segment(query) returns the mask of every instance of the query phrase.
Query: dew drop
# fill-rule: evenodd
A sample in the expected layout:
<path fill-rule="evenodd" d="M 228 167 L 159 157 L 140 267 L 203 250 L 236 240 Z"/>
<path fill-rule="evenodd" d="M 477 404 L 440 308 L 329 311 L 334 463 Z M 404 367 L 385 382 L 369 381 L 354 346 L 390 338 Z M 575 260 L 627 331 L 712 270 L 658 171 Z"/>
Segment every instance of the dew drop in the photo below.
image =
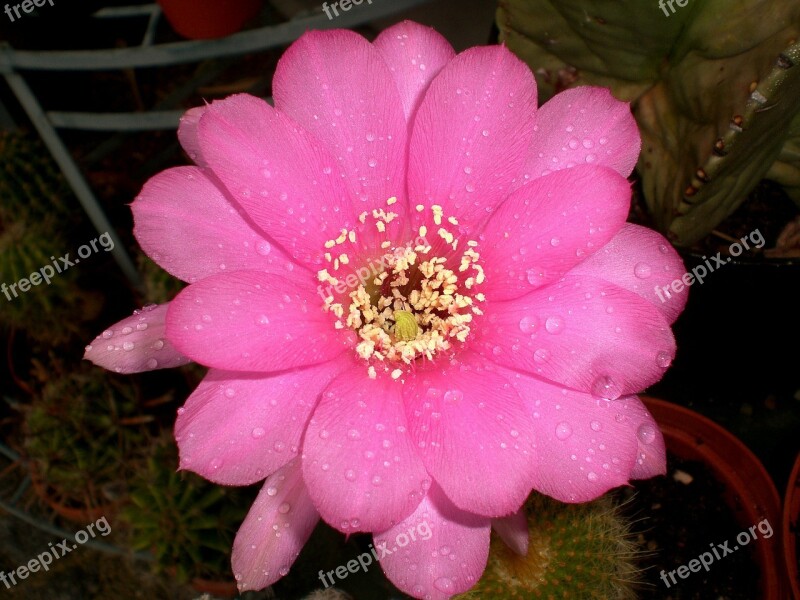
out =
<path fill-rule="evenodd" d="M 638 263 L 634 268 L 634 273 L 637 278 L 642 279 L 646 279 L 650 277 L 652 273 L 652 269 L 648 264 L 644 263 Z"/>
<path fill-rule="evenodd" d="M 463 393 L 459 390 L 447 390 L 444 395 L 443 398 L 445 402 L 451 402 L 449 403 L 457 402 L 463 399 Z"/>
<path fill-rule="evenodd" d="M 591 471 L 587 474 L 587 479 L 591 482 L 595 482 L 598 480 L 598 476 L 595 472 Z"/>
<path fill-rule="evenodd" d="M 547 361 L 550 355 L 549 351 L 543 348 L 538 348 L 534 353 L 534 361 L 541 364 Z"/>
<path fill-rule="evenodd" d="M 568 439 L 572 433 L 572 429 L 568 422 L 560 422 L 556 427 L 555 432 L 556 438 L 562 441 Z"/>
<path fill-rule="evenodd" d="M 107 330 L 102 333 L 102 337 L 105 339 L 108 339 L 112 337 L 113 335 L 113 331 L 109 330 Z"/>
<path fill-rule="evenodd" d="M 672 357 L 669 352 L 663 351 L 659 351 L 656 356 L 656 363 L 659 367 L 664 368 L 668 368 L 672 362 Z"/>
<path fill-rule="evenodd" d="M 282 514 L 286 514 L 290 511 L 291 507 L 289 503 L 284 502 L 279 506 L 278 511 L 278 512 Z"/>
<path fill-rule="evenodd" d="M 273 486 L 271 486 L 267 488 L 266 493 L 270 496 L 275 496 L 277 493 L 277 488 Z"/>
<path fill-rule="evenodd" d="M 453 587 L 453 581 L 446 577 L 439 577 L 434 582 L 434 587 L 438 590 L 444 592 L 450 592 Z"/>
<path fill-rule="evenodd" d="M 134 349 L 135 345 L 133 342 L 125 342 L 122 346 L 125 351 L 130 351 Z"/>
<path fill-rule="evenodd" d="M 533 316 L 527 316 L 522 318 L 519 322 L 519 329 L 524 333 L 529 334 L 533 332 L 536 328 L 538 324 L 537 318 Z"/>
<path fill-rule="evenodd" d="M 146 367 L 149 369 L 156 369 L 158 366 L 158 362 L 155 358 L 151 358 L 146 362 Z"/>
<path fill-rule="evenodd" d="M 590 428 L 594 431 L 599 431 L 601 428 L 601 423 L 597 421 L 591 421 L 590 424 Z"/>
<path fill-rule="evenodd" d="M 355 471 L 351 469 L 349 469 L 345 471 L 344 475 L 345 479 L 352 482 L 353 481 L 357 478 Z"/>
<path fill-rule="evenodd" d="M 545 278 L 545 271 L 541 268 L 535 267 L 527 270 L 526 274 L 528 283 L 533 286 L 537 287 L 543 285 Z"/>
<path fill-rule="evenodd" d="M 621 395 L 621 391 L 615 381 L 610 376 L 599 376 L 594 381 L 591 388 L 591 394 L 598 398 L 610 400 L 615 400 Z"/>
<path fill-rule="evenodd" d="M 268 241 L 263 240 L 258 242 L 256 246 L 256 250 L 259 255 L 265 256 L 269 255 L 271 251 L 271 246 Z"/>
<path fill-rule="evenodd" d="M 638 439 L 644 444 L 651 444 L 656 438 L 656 431 L 654 427 L 649 424 L 643 424 L 638 428 L 637 435 Z"/>
<path fill-rule="evenodd" d="M 564 321 L 559 317 L 549 317 L 545 323 L 545 328 L 548 333 L 556 335 L 561 333 L 564 328 Z"/>
<path fill-rule="evenodd" d="M 257 439 L 261 438 L 265 435 L 265 431 L 263 428 L 257 427 L 252 430 L 251 434 L 254 439 Z"/>

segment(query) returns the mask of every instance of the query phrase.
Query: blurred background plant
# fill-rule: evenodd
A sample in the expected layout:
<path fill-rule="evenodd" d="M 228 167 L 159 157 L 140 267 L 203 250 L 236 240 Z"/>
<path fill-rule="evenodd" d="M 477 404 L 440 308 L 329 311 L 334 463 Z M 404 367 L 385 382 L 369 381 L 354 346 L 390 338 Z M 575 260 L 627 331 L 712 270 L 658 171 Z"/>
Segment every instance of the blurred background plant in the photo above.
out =
<path fill-rule="evenodd" d="M 156 570 L 176 575 L 181 582 L 204 580 L 228 583 L 235 592 L 230 564 L 230 552 L 235 534 L 257 493 L 253 488 L 222 487 L 209 482 L 192 473 L 177 471 L 178 463 L 177 450 L 171 434 L 167 433 L 151 441 L 146 461 L 131 483 L 131 502 L 121 513 L 121 518 L 129 527 L 131 549 L 150 552 L 154 555 Z"/>
<path fill-rule="evenodd" d="M 65 199 L 71 197 L 68 186 L 54 162 L 38 138 L 27 133 L 0 131 L 0 246 L 0 282 L 9 286 L 37 271 L 70 251 L 75 252 L 65 234 L 75 222 L 75 215 L 71 216 Z M 63 344 L 71 337 L 85 332 L 84 324 L 97 316 L 102 306 L 101 295 L 77 284 L 79 270 L 72 269 L 56 275 L 49 285 L 44 282 L 25 293 L 17 289 L 0 296 L 0 325 L 24 331 L 33 340 L 45 341 L 51 345 Z"/>
<path fill-rule="evenodd" d="M 779 183 L 794 202 L 800 205 L 800 65 L 800 4 L 792 0 L 709 0 L 680 7 L 672 3 L 608 0 L 500 0 L 496 17 L 501 39 L 536 72 L 541 102 L 565 88 L 581 85 L 607 86 L 618 99 L 630 101 L 644 141 L 638 167 L 645 203 L 655 225 L 678 246 L 691 246 L 709 234 L 747 199 L 748 195 L 764 177 Z"/>
<path fill-rule="evenodd" d="M 30 465 L 34 488 L 43 500 L 60 515 L 80 523 L 90 521 L 110 512 L 126 499 L 129 480 L 141 460 L 146 434 L 145 427 L 153 418 L 140 410 L 136 381 L 127 381 L 86 365 L 68 369 L 53 355 L 45 364 L 34 359 L 34 377 L 38 383 L 32 402 L 18 406 L 24 417 L 22 450 Z"/>

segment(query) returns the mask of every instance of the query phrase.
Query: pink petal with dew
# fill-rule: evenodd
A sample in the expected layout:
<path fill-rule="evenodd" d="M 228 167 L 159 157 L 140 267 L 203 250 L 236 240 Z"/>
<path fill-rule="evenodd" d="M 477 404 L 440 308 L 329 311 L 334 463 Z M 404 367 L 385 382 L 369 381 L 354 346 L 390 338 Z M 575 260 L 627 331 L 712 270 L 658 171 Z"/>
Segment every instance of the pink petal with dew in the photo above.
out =
<path fill-rule="evenodd" d="M 432 28 L 410 21 L 404 21 L 382 31 L 373 43 L 380 52 L 389 67 L 400 94 L 406 119 L 410 124 L 430 83 L 440 71 L 455 55 L 453 48 L 446 39 Z"/>
<path fill-rule="evenodd" d="M 339 358 L 316 366 L 270 375 L 229 372 L 212 369 L 178 412 L 175 434 L 180 452 L 180 468 L 190 470 L 213 482 L 224 485 L 249 485 L 265 478 L 296 456 L 308 421 L 322 391 L 332 378 L 349 363 L 350 359 Z"/>
<path fill-rule="evenodd" d="M 391 208 L 403 218 L 407 209 L 406 195 L 407 127 L 401 98 L 393 77 L 379 50 L 360 35 L 348 30 L 308 31 L 288 48 L 278 63 L 273 81 L 273 95 L 276 108 L 288 115 L 323 143 L 325 148 L 336 158 L 336 166 L 347 175 L 341 182 L 348 188 L 357 213 L 385 207 L 385 201 L 392 196 L 401 200 Z M 375 241 L 377 232 L 367 228 L 364 239 L 369 246 Z"/>
<path fill-rule="evenodd" d="M 525 175 L 520 184 L 542 176 L 550 172 L 581 164 L 589 163 L 612 168 L 625 177 L 630 175 L 637 161 L 641 147 L 641 137 L 628 103 L 616 100 L 606 88 L 586 86 L 569 89 L 554 96 L 539 109 L 536 125 L 536 132 L 532 140 L 524 170 Z"/>
<path fill-rule="evenodd" d="M 165 318 L 169 304 L 147 306 L 119 322 L 99 335 L 86 347 L 84 358 L 103 368 L 119 373 L 127 374 L 180 366 L 192 361 L 179 352 L 168 339 L 165 330 Z"/>
<path fill-rule="evenodd" d="M 286 575 L 319 521 L 319 516 L 308 494 L 302 479 L 299 459 L 295 459 L 266 480 L 259 494 L 237 534 L 233 545 L 232 568 L 240 592 L 264 589 Z"/>
<path fill-rule="evenodd" d="M 518 190 L 494 212 L 482 233 L 480 253 L 484 267 L 489 274 L 484 291 L 494 301 L 514 299 L 556 280 L 589 255 L 608 242 L 623 225 L 629 212 L 631 192 L 628 181 L 610 168 L 581 165 L 571 169 L 558 171 L 541 178 Z"/>
<path fill-rule="evenodd" d="M 469 230 L 484 219 L 510 192 L 512 183 L 522 170 L 536 115 L 536 83 L 528 67 L 502 45 L 468 49 L 448 63 L 430 85 L 415 118 L 409 153 L 409 191 L 414 203 L 442 205 L 446 216 L 456 216 L 462 229 Z"/>
<path fill-rule="evenodd" d="M 365 363 L 361 363 L 342 374 L 325 390 L 309 424 L 303 446 L 303 473 L 309 493 L 323 518 L 334 527 L 346 533 L 386 529 L 409 515 L 420 502 L 430 481 L 408 433 L 398 382 L 384 377 L 373 380 L 367 377 Z"/>
<path fill-rule="evenodd" d="M 143 250 L 156 262 L 171 274 L 185 281 L 192 282 L 217 273 L 246 269 L 282 274 L 289 278 L 296 264 L 262 236 L 228 200 L 208 172 L 196 167 L 178 167 L 161 172 L 149 180 L 131 207 L 134 217 L 134 234 Z M 298 267 L 298 272 L 308 276 L 308 272 Z"/>
<path fill-rule="evenodd" d="M 418 373 L 406 386 L 403 393 L 411 436 L 427 470 L 455 505 L 463 510 L 491 517 L 507 515 L 519 509 L 530 491 L 535 461 L 535 438 L 531 419 L 518 395 L 504 377 L 491 370 L 481 367 L 475 357 L 462 355 L 462 362 Z"/>
<path fill-rule="evenodd" d="M 665 441 L 657 423 L 638 397 L 628 397 L 627 401 L 629 411 L 628 416 L 631 420 L 632 429 L 638 421 L 637 434 L 637 456 L 636 463 L 630 474 L 630 479 L 647 479 L 659 475 L 666 475 L 666 465 L 667 459 Z"/>
<path fill-rule="evenodd" d="M 627 396 L 613 401 L 597 399 L 590 395 L 560 387 L 530 376 L 507 371 L 507 376 L 523 398 L 527 408 L 533 416 L 538 440 L 534 487 L 538 491 L 565 502 L 584 502 L 594 499 L 615 487 L 626 484 L 633 477 L 640 441 L 649 457 L 648 445 L 653 447 L 652 457 L 648 459 L 648 465 L 655 466 L 659 458 L 656 440 L 658 429 L 637 396 Z"/>
<path fill-rule="evenodd" d="M 662 313 L 669 323 L 673 323 L 683 310 L 688 299 L 688 291 L 676 293 L 669 289 L 664 291 L 673 281 L 681 278 L 687 271 L 679 254 L 663 236 L 656 232 L 638 225 L 626 224 L 608 244 L 581 263 L 571 273 L 575 275 L 596 277 L 610 282 L 622 288 L 627 289 L 652 302 Z"/>
<path fill-rule="evenodd" d="M 337 237 L 342 227 L 353 228 L 357 222 L 356 214 L 347 190 L 343 171 L 335 158 L 323 150 L 320 143 L 295 123 L 261 99 L 241 93 L 216 102 L 208 107 L 199 124 L 199 136 L 203 155 L 214 172 L 256 225 L 270 237 L 280 243 L 293 258 L 314 267 L 321 263 L 326 241 Z"/>
<path fill-rule="evenodd" d="M 207 107 L 206 105 L 190 109 L 181 116 L 178 131 L 178 137 L 182 147 L 186 153 L 195 164 L 201 167 L 208 166 L 202 155 L 198 135 L 198 125 L 201 118 Z"/>
<path fill-rule="evenodd" d="M 440 489 L 434 484 L 413 514 L 383 533 L 374 536 L 376 549 L 383 569 L 390 580 L 402 591 L 416 598 L 430 600 L 446 600 L 455 595 L 466 591 L 476 583 L 484 571 L 488 557 L 491 527 L 488 519 L 461 510 L 454 506 Z"/>
<path fill-rule="evenodd" d="M 498 364 L 543 378 L 603 398 L 614 399 L 643 389 L 661 379 L 675 354 L 675 341 L 669 325 L 662 315 L 652 304 L 633 293 L 602 280 L 568 274 L 560 281 L 515 300 L 487 305 L 484 321 L 476 330 L 476 345 L 482 355 Z"/>
<path fill-rule="evenodd" d="M 290 280 L 284 277 L 253 271 L 238 271 L 208 277 L 185 288 L 171 303 L 167 318 L 167 335 L 177 348 L 201 364 L 224 370 L 258 372 L 269 372 L 317 364 L 335 358 L 344 350 L 354 346 L 354 332 L 333 329 L 330 316 L 318 308 L 320 302 L 312 281 Z"/>
<path fill-rule="evenodd" d="M 501 538 L 506 545 L 519 555 L 523 556 L 527 555 L 529 544 L 529 532 L 526 511 L 523 507 L 515 513 L 509 516 L 492 520 L 492 526 L 495 531 Z"/>

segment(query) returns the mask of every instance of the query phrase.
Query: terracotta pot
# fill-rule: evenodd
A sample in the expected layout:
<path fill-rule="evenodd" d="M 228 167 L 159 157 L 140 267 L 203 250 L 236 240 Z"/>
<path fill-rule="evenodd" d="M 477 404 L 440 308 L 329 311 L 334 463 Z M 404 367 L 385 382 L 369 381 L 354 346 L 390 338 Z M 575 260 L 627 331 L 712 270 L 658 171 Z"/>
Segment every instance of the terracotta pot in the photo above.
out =
<path fill-rule="evenodd" d="M 798 530 L 800 526 L 800 452 L 796 460 L 789 479 L 785 497 L 782 526 L 783 544 L 789 584 L 795 600 L 800 600 L 800 572 L 798 568 L 797 542 Z"/>
<path fill-rule="evenodd" d="M 775 533 L 768 539 L 761 538 L 752 546 L 761 575 L 759 600 L 785 600 L 783 579 L 780 566 L 781 560 L 780 527 L 775 528 L 780 518 L 780 500 L 774 484 L 758 458 L 737 438 L 714 422 L 687 408 L 657 399 L 643 396 L 642 400 L 661 428 L 669 452 L 683 459 L 703 462 L 725 488 L 724 499 L 743 531 L 767 518 Z"/>
<path fill-rule="evenodd" d="M 191 581 L 192 588 L 201 593 L 208 593 L 214 596 L 222 598 L 235 598 L 238 594 L 237 584 L 233 581 L 216 581 L 196 578 Z"/>
<path fill-rule="evenodd" d="M 93 522 L 104 516 L 108 519 L 113 518 L 119 508 L 119 503 L 112 503 L 90 507 L 86 506 L 74 507 L 68 506 L 60 502 L 55 491 L 43 481 L 35 464 L 31 462 L 30 471 L 31 485 L 36 495 L 57 514 L 70 522 L 83 525 Z"/>
<path fill-rule="evenodd" d="M 226 1 L 216 0 L 157 0 L 165 16 L 174 30 L 182 36 L 192 39 L 209 39 L 223 37 L 239 31 L 246 22 L 257 15 L 263 5 L 263 0 L 230 0 Z"/>

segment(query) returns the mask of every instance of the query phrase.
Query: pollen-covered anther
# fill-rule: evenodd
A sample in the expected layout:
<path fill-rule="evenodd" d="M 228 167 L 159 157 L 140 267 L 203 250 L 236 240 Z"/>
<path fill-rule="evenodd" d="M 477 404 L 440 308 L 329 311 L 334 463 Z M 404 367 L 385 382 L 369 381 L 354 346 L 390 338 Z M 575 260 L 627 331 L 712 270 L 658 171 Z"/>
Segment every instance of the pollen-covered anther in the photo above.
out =
<path fill-rule="evenodd" d="M 368 363 L 368 376 L 375 379 L 380 371 L 402 383 L 404 374 L 413 362 L 419 359 L 433 360 L 438 354 L 447 353 L 468 339 L 474 317 L 483 313 L 475 304 L 485 301 L 485 296 L 474 289 L 486 280 L 475 240 L 466 241 L 466 250 L 460 255 L 454 254 L 459 244 L 458 235 L 442 224 L 458 227 L 458 219 L 445 216 L 442 206 L 433 205 L 427 218 L 433 221 L 419 226 L 417 239 L 404 245 L 398 245 L 390 239 L 379 241 L 380 255 L 356 272 L 368 273 L 344 291 L 337 287 L 337 300 L 326 296 L 324 309 L 336 317 L 335 328 L 354 330 L 359 339 L 356 345 L 356 354 Z M 371 227 L 366 220 L 371 220 L 380 233 L 386 233 L 388 224 L 399 217 L 397 213 L 378 208 L 368 212 L 362 212 L 358 219 L 361 224 Z M 434 255 L 432 246 L 426 238 L 431 224 L 446 244 L 446 256 Z M 351 264 L 356 253 L 339 252 L 325 254 L 326 261 L 334 263 L 334 272 L 341 266 Z M 355 239 L 355 232 L 342 229 L 341 235 L 325 244 L 327 249 Z M 352 281 L 352 275 L 338 279 L 322 268 L 317 277 L 322 282 Z M 426 210 L 425 205 L 417 204 L 416 211 L 423 214 Z M 387 206 L 393 206 L 398 200 L 394 197 L 387 199 Z"/>

